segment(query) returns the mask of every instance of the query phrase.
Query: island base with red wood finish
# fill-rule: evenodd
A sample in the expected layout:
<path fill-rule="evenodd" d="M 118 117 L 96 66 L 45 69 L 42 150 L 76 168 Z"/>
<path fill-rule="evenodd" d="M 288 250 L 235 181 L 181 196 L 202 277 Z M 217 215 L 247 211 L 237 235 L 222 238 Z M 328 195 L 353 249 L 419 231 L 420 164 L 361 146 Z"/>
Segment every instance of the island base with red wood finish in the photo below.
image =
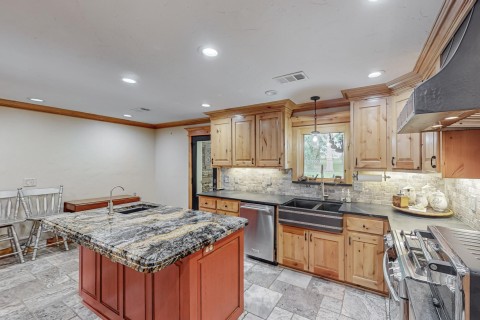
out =
<path fill-rule="evenodd" d="M 243 269 L 244 251 L 244 231 L 242 229 L 209 246 L 155 273 L 142 273 L 121 264 L 114 262 L 102 255 L 80 245 L 80 266 L 79 293 L 85 305 L 103 319 L 160 320 L 235 320 L 243 313 L 244 275 Z"/>

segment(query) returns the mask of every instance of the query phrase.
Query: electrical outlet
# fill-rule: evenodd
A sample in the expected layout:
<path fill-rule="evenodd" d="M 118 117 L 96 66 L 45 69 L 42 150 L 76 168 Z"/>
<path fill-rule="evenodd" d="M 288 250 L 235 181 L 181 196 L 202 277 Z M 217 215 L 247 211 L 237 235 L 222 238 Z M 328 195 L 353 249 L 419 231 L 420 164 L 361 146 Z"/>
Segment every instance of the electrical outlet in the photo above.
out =
<path fill-rule="evenodd" d="M 37 179 L 35 178 L 24 178 L 24 181 L 23 186 L 26 187 L 33 187 L 37 186 Z"/>
<path fill-rule="evenodd" d="M 358 192 L 362 192 L 363 190 L 363 184 L 362 182 L 354 181 L 353 184 L 353 190 Z"/>
<path fill-rule="evenodd" d="M 228 176 L 224 176 L 224 183 L 229 183 L 229 177 Z"/>
<path fill-rule="evenodd" d="M 471 196 L 469 199 L 469 207 L 472 212 L 476 212 L 477 210 L 477 197 L 475 196 Z"/>

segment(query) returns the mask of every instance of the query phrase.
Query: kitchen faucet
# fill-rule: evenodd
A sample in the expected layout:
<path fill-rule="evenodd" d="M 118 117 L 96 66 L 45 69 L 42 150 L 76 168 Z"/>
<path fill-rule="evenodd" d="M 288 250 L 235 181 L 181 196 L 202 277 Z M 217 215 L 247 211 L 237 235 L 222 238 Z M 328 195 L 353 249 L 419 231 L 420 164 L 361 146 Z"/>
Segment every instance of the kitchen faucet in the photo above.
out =
<path fill-rule="evenodd" d="M 324 166 L 322 163 L 321 168 L 321 184 L 322 196 L 322 200 L 324 201 L 328 200 L 328 198 L 329 196 L 325 194 L 325 189 L 324 172 Z"/>
<path fill-rule="evenodd" d="M 117 188 L 121 188 L 123 192 L 125 189 L 121 186 L 117 186 L 113 188 L 112 188 L 110 192 L 110 196 L 109 207 L 108 215 L 113 215 L 114 213 L 113 208 L 113 204 L 112 195 L 113 191 Z"/>

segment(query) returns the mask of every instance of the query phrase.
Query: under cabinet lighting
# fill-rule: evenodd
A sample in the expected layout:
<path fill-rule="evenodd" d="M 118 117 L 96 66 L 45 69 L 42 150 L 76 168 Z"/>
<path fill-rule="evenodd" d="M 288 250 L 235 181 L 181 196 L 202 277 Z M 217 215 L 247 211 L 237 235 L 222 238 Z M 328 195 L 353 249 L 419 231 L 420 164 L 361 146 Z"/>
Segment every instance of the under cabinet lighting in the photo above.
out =
<path fill-rule="evenodd" d="M 39 98 L 28 98 L 28 100 L 35 102 L 44 102 L 44 100 Z"/>
<path fill-rule="evenodd" d="M 432 128 L 440 128 L 444 126 L 440 124 L 439 124 L 437 125 L 432 125 Z"/>
<path fill-rule="evenodd" d="M 457 116 L 451 116 L 453 117 L 448 117 L 444 119 L 448 121 L 449 120 L 454 120 L 460 118 Z"/>
<path fill-rule="evenodd" d="M 211 107 L 211 105 L 207 103 L 203 103 L 201 106 L 205 108 L 207 108 Z"/>

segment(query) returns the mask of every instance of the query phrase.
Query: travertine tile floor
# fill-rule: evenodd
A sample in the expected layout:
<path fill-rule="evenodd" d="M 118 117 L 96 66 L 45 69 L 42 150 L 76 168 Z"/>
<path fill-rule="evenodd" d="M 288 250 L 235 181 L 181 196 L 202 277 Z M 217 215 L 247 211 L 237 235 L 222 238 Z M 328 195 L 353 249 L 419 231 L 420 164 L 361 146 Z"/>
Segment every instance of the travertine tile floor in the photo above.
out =
<path fill-rule="evenodd" d="M 383 297 L 286 269 L 262 263 L 246 257 L 245 264 L 245 312 L 239 319 L 246 320 L 271 319 L 286 320 L 328 320 L 347 319 L 369 320 L 386 319 L 386 301 Z M 23 264 L 15 263 L 15 258 L 0 259 L 0 319 L 43 319 L 54 320 L 83 319 L 88 320 L 99 318 L 83 305 L 77 293 L 78 287 L 78 251 L 73 245 L 71 250 L 67 252 L 55 247 L 42 250 L 36 261 L 29 261 L 32 257 L 27 255 L 27 262 Z"/>

